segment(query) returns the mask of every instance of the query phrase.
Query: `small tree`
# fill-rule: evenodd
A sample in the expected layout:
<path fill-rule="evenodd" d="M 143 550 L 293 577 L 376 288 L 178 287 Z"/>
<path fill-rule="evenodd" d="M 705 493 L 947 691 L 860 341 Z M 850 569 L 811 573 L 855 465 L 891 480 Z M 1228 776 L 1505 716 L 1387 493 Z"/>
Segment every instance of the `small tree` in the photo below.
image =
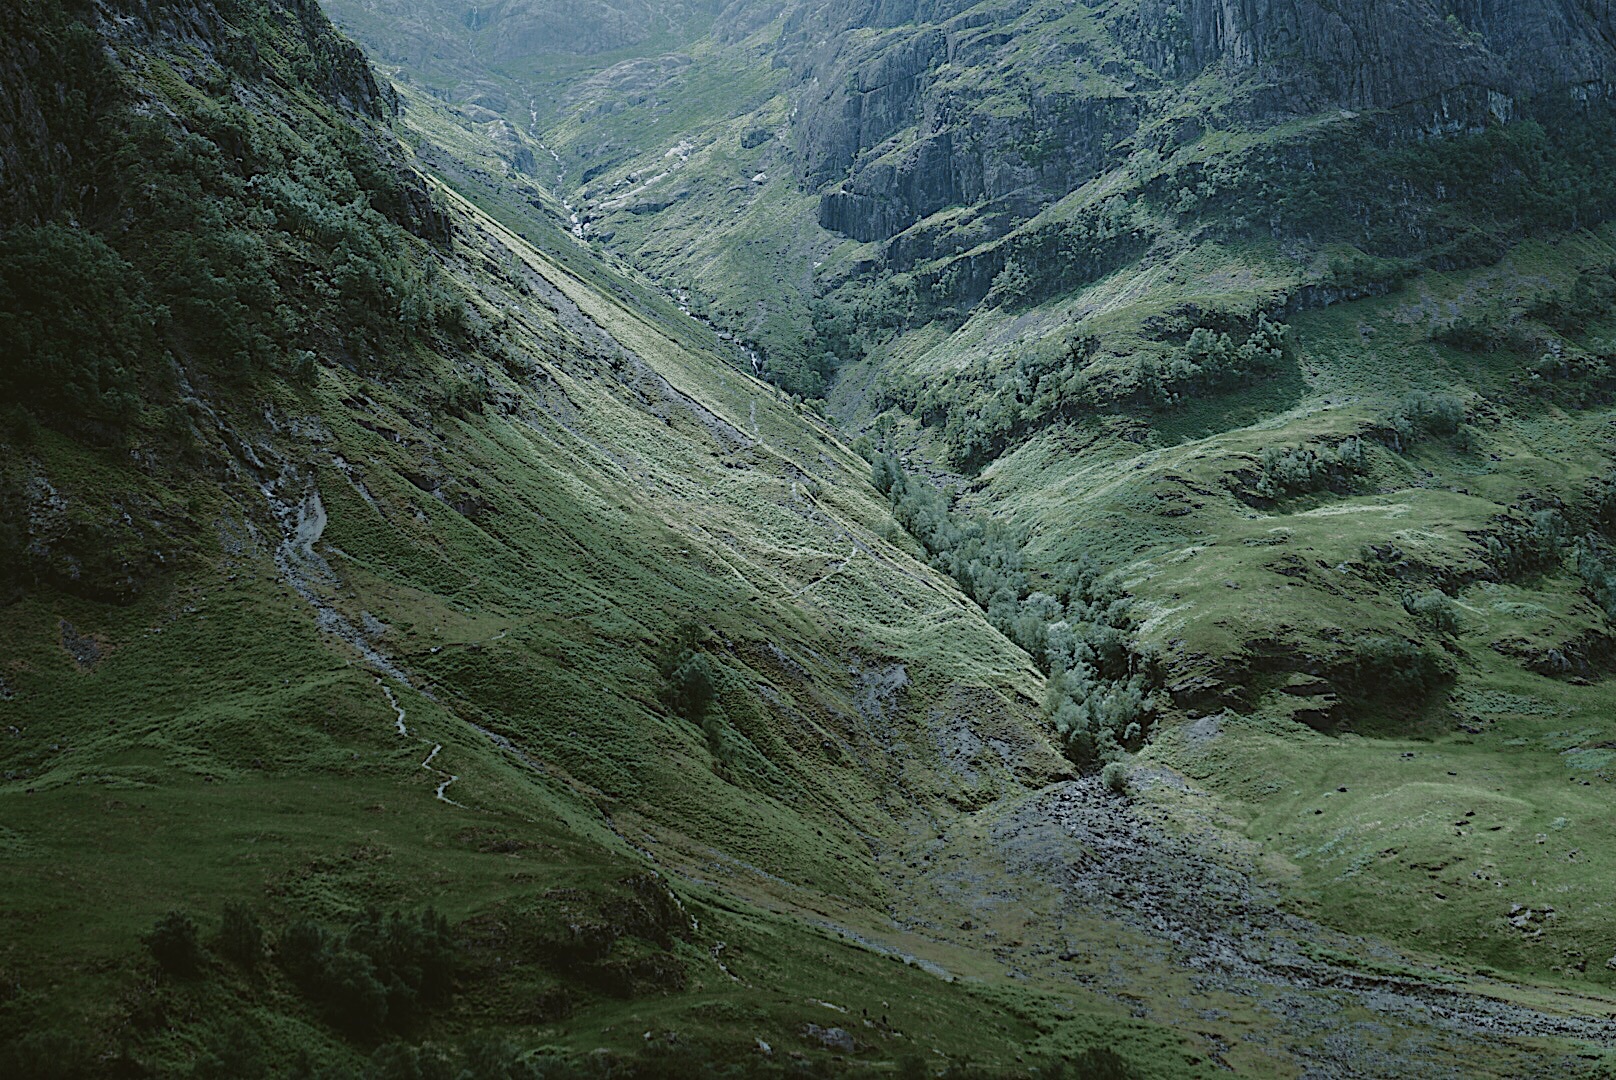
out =
<path fill-rule="evenodd" d="M 183 911 L 173 910 L 161 917 L 143 940 L 161 969 L 167 973 L 189 978 L 200 970 L 203 960 L 203 954 L 198 938 L 196 925 L 190 916 Z"/>
<path fill-rule="evenodd" d="M 659 668 L 665 682 L 661 697 L 663 704 L 671 711 L 696 724 L 701 724 L 715 693 L 715 669 L 710 659 L 700 650 L 701 630 L 693 624 L 687 624 L 669 644 L 661 657 Z"/>

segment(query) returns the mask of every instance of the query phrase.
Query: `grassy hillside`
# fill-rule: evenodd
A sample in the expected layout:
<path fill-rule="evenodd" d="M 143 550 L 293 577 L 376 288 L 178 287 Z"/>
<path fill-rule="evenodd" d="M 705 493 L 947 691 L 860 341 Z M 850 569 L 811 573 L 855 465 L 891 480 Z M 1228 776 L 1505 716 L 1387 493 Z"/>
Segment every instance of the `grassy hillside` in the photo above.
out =
<path fill-rule="evenodd" d="M 1603 788 L 1609 781 L 1606 617 L 1608 234 L 1503 220 L 1497 263 L 1386 265 L 1368 248 L 1293 250 L 1137 205 L 1152 252 L 1041 293 L 1036 246 L 1107 205 L 1091 188 L 984 247 L 991 303 L 932 289 L 900 319 L 868 320 L 829 394 L 875 469 L 819 413 L 754 375 L 748 346 L 801 338 L 827 281 L 855 313 L 945 267 L 878 273 L 872 250 L 821 230 L 792 175 L 782 74 L 760 62 L 777 22 L 707 27 L 699 9 L 653 36 L 490 75 L 500 94 L 547 70 L 579 101 L 632 104 L 530 128 L 431 93 L 452 65 L 391 90 L 307 3 L 221 0 L 167 8 L 29 5 L 13 19 L 0 73 L 27 107 L 5 154 L 0 320 L 17 344 L 0 452 L 1 713 L 0 1070 L 17 1075 L 1022 1075 L 1062 1062 L 1079 1076 L 1599 1075 L 1612 1050 Z M 691 51 L 675 98 L 622 90 L 672 43 Z M 550 184 L 550 145 L 561 168 L 623 203 L 585 229 L 575 183 Z M 1297 299 L 1332 275 L 1368 275 L 1367 294 L 1322 306 Z M 653 207 L 683 177 L 689 199 Z"/>
<path fill-rule="evenodd" d="M 1608 439 L 1613 284 L 1608 192 L 1585 178 L 1605 171 L 1610 114 L 1543 94 L 1482 119 L 1410 134 L 1419 105 L 1275 113 L 1266 94 L 1294 72 L 1197 67 L 1188 22 L 1152 24 L 1142 4 L 1058 13 L 1034 4 L 939 19 L 948 59 L 916 75 L 909 100 L 893 95 L 926 24 L 872 25 L 825 45 L 802 35 L 815 16 L 798 12 L 688 39 L 655 63 L 617 58 L 561 76 L 563 106 L 530 129 L 559 155 L 556 188 L 602 248 L 625 254 L 694 310 L 756 346 L 792 390 L 826 389 L 828 407 L 868 452 L 948 487 L 957 522 L 987 513 L 1016 537 L 1009 602 L 975 591 L 996 625 L 1054 673 L 1043 591 L 1080 563 L 1111 572 L 1129 604 L 1128 670 L 1150 672 L 1136 703 L 1104 720 L 1138 767 L 1165 766 L 1215 792 L 1238 828 L 1284 864 L 1297 900 L 1341 927 L 1374 931 L 1485 969 L 1608 987 L 1616 938 L 1597 888 L 1609 878 L 1595 806 L 1608 774 Z M 935 178 L 912 164 L 940 128 L 993 149 L 984 164 L 1052 182 L 1049 160 L 1094 160 L 1093 174 L 1030 204 L 960 198 L 871 243 L 829 231 L 822 197 L 919 198 L 878 184 L 924 186 Z M 848 178 L 817 175 L 816 155 L 841 153 L 832 116 L 844 75 L 859 140 L 873 124 L 891 136 L 853 149 Z M 1461 57 L 1509 56 L 1488 23 L 1450 20 L 1430 40 Z M 962 558 L 926 508 L 894 495 L 896 514 L 958 578 Z M 1129 135 L 1101 153 L 1082 141 L 1131 111 Z M 1070 743 L 1073 722 L 1046 693 L 1044 722 Z M 1489 825 L 1465 825 L 1481 794 L 1503 800 Z M 1095 687 L 1127 681 L 1101 664 Z M 1123 737 L 1131 719 L 1150 739 Z"/>
<path fill-rule="evenodd" d="M 315 337 L 267 346 L 265 364 L 225 376 L 219 349 L 167 324 L 126 358 L 121 379 L 168 368 L 107 426 L 85 429 L 82 404 L 21 388 L 5 447 L 9 581 L 4 637 L 6 920 L 4 1027 L 7 1061 L 20 1074 L 281 1074 L 294 1067 L 348 1074 L 379 1044 L 520 1035 L 519 1047 L 644 1057 L 646 1025 L 672 1035 L 649 1059 L 757 1062 L 842 1052 L 842 1036 L 804 1037 L 845 1014 L 814 1000 L 886 1005 L 857 1037 L 862 1052 L 892 1061 L 917 1042 L 954 1058 L 1004 1059 L 1038 1036 L 987 997 L 848 942 L 832 920 L 878 921 L 885 889 L 872 860 L 905 840 L 897 821 L 925 808 L 980 801 L 1061 768 L 1031 720 L 1035 673 L 947 582 L 909 555 L 853 455 L 761 384 L 735 371 L 708 331 L 601 267 L 583 280 L 446 188 L 429 196 L 443 224 L 435 246 L 374 224 L 403 275 L 434 281 L 444 319 L 359 359 L 333 334 L 343 319 L 299 306 Z M 272 139 L 319 122 L 366 133 L 358 165 L 394 168 L 429 195 L 380 117 L 228 70 L 208 49 L 186 51 L 183 70 L 140 23 L 111 37 L 122 58 L 104 68 L 117 108 L 173 110 L 150 139 L 202 155 L 192 174 L 250 203 L 284 179 L 278 159 L 244 165 L 245 184 L 207 171 L 222 138 L 204 119 L 250 100 Z M 344 45 L 317 23 L 299 40 L 299 8 L 197 8 L 209 39 L 249 42 L 273 66 Z M 94 229 L 40 213 L 7 227 L 15 251 L 47 231 L 113 252 L 125 290 L 172 271 L 112 207 Z M 315 259 L 348 243 L 267 213 L 252 221 L 274 258 Z M 712 698 L 700 712 L 671 694 L 670 644 L 703 658 Z M 7 315 L 50 343 L 65 329 L 41 296 L 13 285 Z M 379 954 L 362 913 L 433 909 L 450 929 L 392 930 Z M 996 748 L 951 764 L 942 734 L 967 711 Z M 38 43 L 111 29 L 39 13 Z M 132 146 L 113 177 L 134 192 L 150 163 Z M 297 168 L 343 168 L 317 146 L 300 145 Z M 1085 1038 L 1115 1042 L 1102 1007 Z M 125 318 L 102 302 L 86 317 Z"/>

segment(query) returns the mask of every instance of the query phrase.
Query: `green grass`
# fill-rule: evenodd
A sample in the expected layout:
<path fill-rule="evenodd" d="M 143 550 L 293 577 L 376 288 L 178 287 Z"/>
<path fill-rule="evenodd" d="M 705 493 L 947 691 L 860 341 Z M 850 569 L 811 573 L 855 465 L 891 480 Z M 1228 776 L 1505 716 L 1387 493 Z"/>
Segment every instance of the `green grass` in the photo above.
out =
<path fill-rule="evenodd" d="M 757 380 L 731 345 L 669 301 L 668 287 L 691 286 L 719 324 L 775 347 L 800 347 L 809 297 L 875 251 L 823 233 L 781 147 L 746 135 L 790 123 L 780 74 L 756 62 L 772 23 L 729 50 L 699 40 L 699 21 L 643 50 L 693 44 L 694 62 L 662 102 L 544 125 L 559 148 L 607 155 L 587 185 L 603 198 L 663 169 L 692 193 L 658 212 L 604 218 L 644 273 L 569 235 L 559 190 L 511 172 L 503 149 L 430 95 L 406 87 L 403 129 L 458 228 L 448 276 L 489 329 L 452 348 L 423 340 L 388 378 L 322 364 L 311 387 L 201 388 L 219 419 L 195 413 L 200 443 L 182 467 L 162 467 L 161 410 L 148 408 L 119 452 L 89 450 L 47 429 L 5 450 L 8 481 L 46 476 L 65 509 L 31 495 L 54 536 L 105 531 L 92 564 L 63 548 L 45 580 L 9 596 L 0 633 L 1 1042 L 41 1029 L 73 1030 L 84 1050 L 175 1073 L 236 1014 L 288 1069 L 300 1048 L 351 1071 L 375 1041 L 343 1037 L 274 968 L 255 980 L 215 957 L 195 984 L 158 976 L 139 938 L 165 910 L 190 909 L 210 935 L 226 902 L 258 910 L 274 938 L 302 916 L 336 925 L 367 907 L 443 910 L 468 952 L 456 1001 L 407 1034 L 416 1041 L 506 1033 L 526 1047 L 747 1065 L 759 1044 L 835 1065 L 803 1025 L 849 1027 L 867 1071 L 888 1073 L 907 1055 L 1011 1069 L 1097 1044 L 1118 1046 L 1141 1076 L 1286 1075 L 1287 1002 L 1198 979 L 1141 928 L 1061 906 L 1061 877 L 1018 874 L 995 847 L 995 829 L 1064 769 L 1037 717 L 1042 678 L 895 526 L 862 461 L 824 421 Z M 1294 315 L 1294 350 L 1279 376 L 1172 409 L 1074 417 L 1031 433 L 966 485 L 964 504 L 1026 525 L 1035 570 L 1091 555 L 1119 573 L 1165 672 L 1158 736 L 1141 761 L 1187 777 L 1212 799 L 1151 787 L 1142 800 L 1167 820 L 1214 822 L 1226 846 L 1271 874 L 1286 903 L 1334 928 L 1312 958 L 1375 977 L 1452 981 L 1566 1013 L 1606 1008 L 1613 979 L 1612 695 L 1599 670 L 1580 681 L 1531 674 L 1527 662 L 1609 628 L 1568 567 L 1492 582 L 1479 539 L 1525 501 L 1576 505 L 1608 467 L 1608 407 L 1569 413 L 1512 387 L 1534 355 L 1457 351 L 1429 337 L 1454 311 L 1503 319 L 1529 291 L 1612 255 L 1609 231 L 1520 242 L 1497 267 L 1415 275 L 1399 292 Z M 991 371 L 1080 327 L 1100 338 L 1095 370 L 1116 381 L 1203 315 L 1254 315 L 1319 277 L 1332 250 L 1217 239 L 1142 203 L 1129 212 L 1155 245 L 1147 255 L 1053 300 L 985 309 L 896 336 L 845 376 L 833 405 L 855 427 L 872 419 L 876 375 L 916 382 L 984 360 Z M 700 926 L 665 946 L 625 933 L 612 957 L 677 966 L 685 981 L 615 996 L 545 957 L 542 937 L 567 917 L 607 920 L 650 867 Z M 279 527 L 258 486 L 282 476 L 314 487 L 329 518 L 305 589 L 411 676 L 381 681 L 276 568 Z M 1366 700 L 1329 683 L 1374 636 L 1416 640 L 1452 665 L 1454 684 L 1419 701 Z M 1349 438 L 1371 443 L 1356 486 L 1263 502 L 1250 487 L 1263 452 Z M 664 708 L 655 658 L 691 622 L 718 674 L 706 730 Z M 1469 405 L 1467 436 L 1394 451 L 1376 438 L 1401 396 L 1415 389 L 1458 393 Z M 1044 210 L 1003 243 L 1023 242 L 1151 179 L 1119 168 Z M 1215 131 L 1184 150 L 1178 166 L 1308 134 L 1316 117 L 1276 131 Z M 1440 641 L 1403 608 L 1402 592 L 1438 584 L 1455 594 L 1459 632 Z M 961 926 L 960 897 L 919 868 L 944 851 L 992 902 L 982 927 Z M 1234 103 L 1205 82 L 1161 114 L 1163 124 Z M 938 432 L 900 418 L 893 444 L 942 462 Z M 637 55 L 632 49 L 527 72 L 569 81 Z M 988 258 L 971 207 L 932 220 Z M 138 585 L 115 603 L 74 583 L 118 571 Z M 1061 34 L 1094 45 L 1101 16 L 1061 9 Z M 474 410 L 438 407 L 453 380 L 487 384 Z M 1464 1063 L 1507 1069 L 1523 1048 L 1487 1045 Z M 175 66 L 153 66 L 153 84 L 174 97 L 193 93 Z M 102 655 L 83 665 L 64 646 L 64 619 Z M 1043 965 L 1021 937 L 1082 953 Z M 1366 1010 L 1358 1018 L 1388 1045 L 1403 1035 Z M 1404 579 L 1365 552 L 1400 550 Z M 963 729 L 977 741 L 964 763 L 949 747 Z M 1085 94 L 1113 81 L 1073 66 Z"/>
<path fill-rule="evenodd" d="M 300 916 L 336 921 L 367 906 L 441 909 L 468 934 L 501 911 L 559 888 L 597 889 L 645 867 L 648 848 L 707 929 L 674 952 L 692 976 L 681 992 L 619 1000 L 582 989 L 564 1025 L 528 1021 L 520 1003 L 555 982 L 555 973 L 493 972 L 410 1036 L 448 1040 L 498 1030 L 566 1051 L 643 1051 L 645 1029 L 678 1031 L 697 1056 L 751 1060 L 758 1039 L 826 1056 L 799 1034 L 822 1000 L 883 1006 L 902 1035 L 860 1034 L 877 1062 L 912 1050 L 1004 1064 L 1041 1036 L 1071 1043 L 1073 1025 L 1007 1013 L 1000 1000 L 823 934 L 804 913 L 881 910 L 885 887 L 861 849 L 902 839 L 893 808 L 983 799 L 1060 765 L 1029 724 L 1037 677 L 951 585 L 891 542 L 887 507 L 863 480 L 864 462 L 729 361 L 708 331 L 635 282 L 613 274 L 544 222 L 462 180 L 465 189 L 544 244 L 539 251 L 445 190 L 461 231 L 450 274 L 486 315 L 507 314 L 507 365 L 472 350 L 386 382 L 325 366 L 309 391 L 272 386 L 256 401 L 213 399 L 232 438 L 250 439 L 264 471 L 308 479 L 329 517 L 306 588 L 412 675 L 413 686 L 379 681 L 283 579 L 272 558 L 280 533 L 249 473 L 221 482 L 205 469 L 157 479 L 44 431 L 27 451 L 72 513 L 140 499 L 141 525 L 173 539 L 166 560 L 184 573 L 145 573 L 133 602 L 120 605 L 35 587 L 10 604 L 0 642 L 6 691 L 4 849 L 16 868 L 0 891 L 7 924 L 4 1035 L 74 1025 L 89 1053 L 126 1051 L 160 1071 L 173 1071 L 219 1030 L 215 1017 L 241 1015 L 285 1068 L 299 1044 L 336 1063 L 369 1052 L 339 1036 L 273 972 L 261 986 L 216 962 L 195 986 L 156 979 L 139 937 L 169 908 L 192 910 L 208 935 L 227 901 L 252 905 L 275 935 Z M 684 621 L 700 624 L 721 676 L 716 712 L 734 756 L 717 762 L 702 730 L 663 711 L 653 657 Z M 890 733 L 910 748 L 901 801 L 860 720 L 856 672 L 903 664 L 909 679 Z M 969 782 L 940 767 L 929 727 L 986 703 L 1017 748 L 1009 764 L 987 757 Z M 459 418 L 427 408 L 435 383 L 468 362 L 492 384 L 482 412 Z M 715 860 L 753 881 L 751 902 L 705 885 Z M 1109 1008 L 1081 1006 L 1083 1038 L 1114 1039 Z M 63 647 L 62 619 L 102 652 L 83 666 Z M 202 461 L 246 463 L 209 428 L 196 452 Z M 721 974 L 709 951 L 719 943 L 740 984 Z M 401 737 L 388 690 L 408 715 Z"/>

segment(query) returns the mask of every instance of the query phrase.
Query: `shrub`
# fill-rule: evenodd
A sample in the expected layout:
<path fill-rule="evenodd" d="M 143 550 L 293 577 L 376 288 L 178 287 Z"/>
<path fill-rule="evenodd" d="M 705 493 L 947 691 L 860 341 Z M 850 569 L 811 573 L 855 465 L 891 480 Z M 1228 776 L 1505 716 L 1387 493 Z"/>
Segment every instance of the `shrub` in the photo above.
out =
<path fill-rule="evenodd" d="M 356 1032 L 369 1032 L 386 1026 L 398 1030 L 411 1026 L 421 1011 L 443 1004 L 451 997 L 455 959 L 454 942 L 446 920 L 429 909 L 414 918 L 395 912 L 384 919 L 377 910 L 367 911 L 341 935 L 307 919 L 293 924 L 282 937 L 279 952 L 282 968 L 308 999 L 322 1009 L 334 1025 Z"/>
<path fill-rule="evenodd" d="M 1467 411 L 1462 400 L 1449 393 L 1430 394 L 1423 391 L 1415 391 L 1405 396 L 1387 417 L 1387 422 L 1403 440 L 1411 444 L 1427 437 L 1452 437 L 1460 432 L 1466 419 Z"/>
<path fill-rule="evenodd" d="M 1420 593 L 1405 595 L 1402 601 L 1405 610 L 1419 622 L 1440 634 L 1453 635 L 1459 631 L 1459 608 L 1448 596 L 1436 589 Z"/>
<path fill-rule="evenodd" d="M 1616 562 L 1598 536 L 1588 536 L 1579 540 L 1575 548 L 1577 570 L 1590 594 L 1605 612 L 1608 618 L 1616 619 Z"/>
<path fill-rule="evenodd" d="M 1032 290 L 1032 280 L 1025 266 L 1017 259 L 1013 257 L 1006 262 L 1004 267 L 994 278 L 984 301 L 989 307 L 1011 308 L 1028 297 Z"/>
<path fill-rule="evenodd" d="M 1057 1060 L 1037 1071 L 1037 1080 L 1131 1080 L 1134 1074 L 1122 1057 L 1107 1047 L 1089 1047 L 1070 1060 Z"/>
<path fill-rule="evenodd" d="M 481 414 L 491 393 L 491 387 L 485 374 L 480 371 L 469 377 L 456 373 L 450 376 L 444 385 L 442 411 L 461 419 L 469 419 L 471 414 Z"/>
<path fill-rule="evenodd" d="M 1504 333 L 1497 324 L 1484 320 L 1475 320 L 1459 317 L 1435 329 L 1430 334 L 1431 340 L 1468 352 L 1493 351 L 1504 337 Z"/>
<path fill-rule="evenodd" d="M 1116 795 L 1126 795 L 1130 788 L 1130 776 L 1128 767 L 1120 761 L 1113 761 L 1108 763 L 1101 769 L 1100 778 L 1102 783 L 1106 790 Z"/>
<path fill-rule="evenodd" d="M 257 967 L 262 957 L 263 947 L 263 932 L 257 918 L 250 909 L 238 904 L 229 904 L 224 908 L 218 946 L 219 952 L 250 972 Z"/>
<path fill-rule="evenodd" d="M 1074 1061 L 1074 1080 L 1130 1080 L 1133 1074 L 1125 1059 L 1111 1049 L 1104 1047 L 1090 1047 L 1081 1052 Z"/>
<path fill-rule="evenodd" d="M 1484 544 L 1486 559 L 1501 579 L 1512 580 L 1546 572 L 1557 566 L 1567 545 L 1565 521 L 1556 510 L 1548 509 L 1536 512 L 1526 521 L 1508 519 L 1497 534 L 1486 537 Z"/>
<path fill-rule="evenodd" d="M 191 1080 L 254 1080 L 272 1075 L 263 1041 L 251 1027 L 239 1019 L 231 1019 L 219 1030 L 210 1033 L 193 1062 L 190 1072 Z"/>
<path fill-rule="evenodd" d="M 1254 490 L 1257 495 L 1267 498 L 1345 488 L 1365 471 L 1366 464 L 1362 441 L 1354 437 L 1335 445 L 1308 446 L 1286 449 L 1270 447 L 1263 450 L 1260 459 L 1260 475 Z"/>
<path fill-rule="evenodd" d="M 1450 661 L 1400 637 L 1372 636 L 1361 641 L 1347 662 L 1343 680 L 1349 689 L 1362 699 L 1384 702 L 1416 703 L 1452 682 L 1455 673 Z"/>
<path fill-rule="evenodd" d="M 201 969 L 204 958 L 195 923 L 187 913 L 174 909 L 161 917 L 144 939 L 150 953 L 164 972 L 183 977 L 193 976 Z"/>
<path fill-rule="evenodd" d="M 659 669 L 664 681 L 661 700 L 667 709 L 693 723 L 701 724 L 715 694 L 716 672 L 711 660 L 700 650 L 701 630 L 693 624 L 686 624 L 665 648 L 659 662 Z"/>
<path fill-rule="evenodd" d="M 891 493 L 894 487 L 903 480 L 902 469 L 891 455 L 878 455 L 871 460 L 871 480 L 876 489 L 884 495 Z"/>
<path fill-rule="evenodd" d="M 28 1031 L 0 1040 L 0 1075 L 35 1080 L 53 1080 L 90 1075 L 86 1041 L 80 1033 L 70 1034 L 66 1031 L 46 1029 Z"/>

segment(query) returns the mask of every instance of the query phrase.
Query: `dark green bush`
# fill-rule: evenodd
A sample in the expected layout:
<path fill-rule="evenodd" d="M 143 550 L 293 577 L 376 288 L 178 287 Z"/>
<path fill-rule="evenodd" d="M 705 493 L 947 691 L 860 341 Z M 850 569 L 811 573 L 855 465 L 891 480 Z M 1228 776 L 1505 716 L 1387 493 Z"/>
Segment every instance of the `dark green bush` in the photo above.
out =
<path fill-rule="evenodd" d="M 1107 791 L 1117 795 L 1126 795 L 1130 789 L 1129 771 L 1126 765 L 1119 761 L 1110 761 L 1102 768 L 1100 776 L 1103 785 Z"/>
<path fill-rule="evenodd" d="M 1358 698 L 1384 703 L 1418 703 L 1452 683 L 1456 673 L 1450 660 L 1403 637 L 1369 636 L 1357 644 L 1345 667 L 1342 682 Z"/>
<path fill-rule="evenodd" d="M 224 908 L 217 946 L 220 953 L 251 973 L 262 961 L 264 940 L 262 928 L 256 916 L 249 908 L 239 904 L 230 904 Z"/>
<path fill-rule="evenodd" d="M 150 953 L 161 969 L 168 974 L 184 977 L 195 976 L 200 970 L 205 959 L 195 923 L 187 913 L 175 909 L 161 917 L 150 932 L 143 939 Z"/>
<path fill-rule="evenodd" d="M 1450 636 L 1457 634 L 1460 624 L 1458 606 L 1445 594 L 1435 589 L 1423 592 L 1405 595 L 1402 601 L 1405 610 L 1419 622 L 1438 633 Z"/>
<path fill-rule="evenodd" d="M 703 633 L 695 624 L 686 624 L 665 646 L 658 665 L 664 683 L 661 695 L 662 704 L 672 712 L 698 725 L 702 723 L 716 691 L 716 669 L 701 647 Z"/>
<path fill-rule="evenodd" d="M 1433 341 L 1469 352 L 1489 352 L 1499 347 L 1505 337 L 1504 333 L 1496 323 L 1462 317 L 1458 317 L 1432 331 L 1430 336 Z"/>
<path fill-rule="evenodd" d="M 385 918 L 376 910 L 368 911 L 340 934 L 308 919 L 291 924 L 281 937 L 278 953 L 283 971 L 313 1004 L 317 1005 L 334 1025 L 360 1034 L 385 1027 L 400 1031 L 411 1026 L 422 1012 L 445 1004 L 452 994 L 456 953 L 453 938 L 446 921 L 430 909 L 414 917 L 394 912 Z"/>

